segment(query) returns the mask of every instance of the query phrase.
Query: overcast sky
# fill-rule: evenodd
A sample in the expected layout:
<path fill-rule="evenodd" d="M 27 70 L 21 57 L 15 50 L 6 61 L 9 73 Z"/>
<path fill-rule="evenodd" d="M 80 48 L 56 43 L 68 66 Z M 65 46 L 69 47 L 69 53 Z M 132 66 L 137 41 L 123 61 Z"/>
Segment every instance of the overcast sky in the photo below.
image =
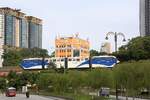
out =
<path fill-rule="evenodd" d="M 43 19 L 43 48 L 48 49 L 49 52 L 54 51 L 54 41 L 57 34 L 64 35 L 70 35 L 79 32 L 81 38 L 85 39 L 89 38 L 91 49 L 101 50 L 100 49 L 101 43 L 105 41 L 105 37 L 107 32 L 111 31 L 116 32 L 121 32 L 125 34 L 126 38 L 127 39 L 135 37 L 140 35 L 139 32 L 139 0 L 0 0 L 0 7 L 8 7 L 20 9 L 28 15 L 30 15 L 38 17 L 42 19 Z M 114 40 L 113 36 L 110 36 L 109 40 L 112 44 L 113 46 L 114 42 L 113 40 Z M 118 40 L 118 45 L 125 44 L 121 42 L 121 36 Z"/>

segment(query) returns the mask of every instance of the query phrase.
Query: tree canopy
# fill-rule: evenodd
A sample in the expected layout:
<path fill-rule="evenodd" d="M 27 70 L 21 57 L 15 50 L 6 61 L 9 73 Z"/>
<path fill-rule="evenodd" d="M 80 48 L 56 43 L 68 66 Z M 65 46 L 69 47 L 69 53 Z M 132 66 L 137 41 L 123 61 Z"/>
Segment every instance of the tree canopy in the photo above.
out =
<path fill-rule="evenodd" d="M 106 55 L 108 53 L 103 52 L 99 52 L 96 50 L 92 49 L 91 51 L 90 49 L 90 55 L 91 57 L 94 56 Z"/>
<path fill-rule="evenodd" d="M 46 49 L 36 48 L 20 48 L 8 47 L 4 49 L 4 53 L 3 56 L 4 60 L 3 65 L 6 66 L 18 66 L 21 60 L 27 58 L 42 57 L 49 57 L 48 52 Z"/>
<path fill-rule="evenodd" d="M 144 37 L 138 37 L 134 38 L 131 40 L 130 40 L 128 44 L 123 46 L 119 48 L 119 51 L 114 54 L 118 57 L 118 59 L 122 61 L 135 60 L 150 59 L 150 36 L 146 36 Z"/>

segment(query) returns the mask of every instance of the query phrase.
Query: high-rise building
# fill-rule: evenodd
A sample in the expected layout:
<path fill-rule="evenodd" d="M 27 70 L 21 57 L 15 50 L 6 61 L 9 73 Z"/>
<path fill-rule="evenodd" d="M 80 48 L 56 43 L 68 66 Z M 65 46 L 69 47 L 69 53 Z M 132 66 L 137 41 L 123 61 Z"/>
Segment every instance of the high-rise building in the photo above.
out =
<path fill-rule="evenodd" d="M 35 47 L 42 48 L 42 20 L 38 18 L 31 16 L 25 16 L 25 13 L 24 13 L 17 9 L 13 9 L 6 7 L 2 8 L 0 8 L 0 35 L 3 39 L 2 44 L 5 45 L 17 47 L 26 48 L 33 48 Z"/>
<path fill-rule="evenodd" d="M 140 0 L 140 34 L 141 36 L 145 36 L 150 35 L 150 0 Z"/>
<path fill-rule="evenodd" d="M 18 9 L 14 9 L 6 7 L 2 7 L 4 8 L 0 8 L 0 61 L 0 66 L 1 68 L 1 63 L 2 61 L 1 56 L 3 53 L 3 47 L 4 45 L 16 47 L 27 48 L 33 48 L 35 47 L 42 48 L 42 20 L 35 17 L 27 16 L 24 15 L 26 14 L 22 12 Z"/>
<path fill-rule="evenodd" d="M 108 54 L 112 53 L 111 52 L 111 44 L 109 42 L 105 42 L 101 44 L 101 48 L 100 52 L 104 52 Z"/>
<path fill-rule="evenodd" d="M 42 20 L 38 18 L 31 16 L 26 16 L 26 18 L 28 22 L 28 31 L 29 35 L 28 33 L 29 37 L 29 48 L 37 47 L 42 48 Z"/>
<path fill-rule="evenodd" d="M 88 58 L 89 56 L 89 41 L 87 40 L 80 39 L 76 33 L 76 36 L 66 37 L 57 37 L 55 41 L 55 57 L 62 58 L 69 57 L 73 57 L 71 58 L 75 57 L 78 57 L 80 59 L 84 58 Z"/>
<path fill-rule="evenodd" d="M 22 34 L 22 30 L 21 25 L 22 27 L 22 21 L 25 17 L 24 16 L 25 14 L 21 12 L 20 11 L 20 10 L 8 8 L 6 7 L 4 8 L 0 8 L 0 21 L 1 19 L 0 24 L 1 28 L 0 29 L 1 37 L 2 37 L 4 41 L 3 40 L 2 45 L 7 45 L 11 46 L 20 47 L 22 45 L 20 37 L 23 37 L 21 36 Z"/>

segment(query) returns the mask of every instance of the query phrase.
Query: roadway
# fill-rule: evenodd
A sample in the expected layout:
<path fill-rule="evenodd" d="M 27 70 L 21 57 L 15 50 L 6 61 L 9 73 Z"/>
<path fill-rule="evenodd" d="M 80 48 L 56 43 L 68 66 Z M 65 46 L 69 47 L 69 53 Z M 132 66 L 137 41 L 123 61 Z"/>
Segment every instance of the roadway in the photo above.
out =
<path fill-rule="evenodd" d="M 29 99 L 28 97 L 27 99 L 25 94 L 17 94 L 16 97 L 7 97 L 3 94 L 0 94 L 0 100 L 66 100 L 64 99 L 53 97 L 49 97 L 51 96 L 46 97 L 37 95 L 30 95 Z M 126 100 L 126 97 L 119 96 L 119 100 Z M 111 95 L 110 94 L 110 98 L 113 98 L 108 100 L 115 100 L 115 96 Z M 144 99 L 136 98 L 134 100 L 147 100 L 149 99 Z M 134 99 L 130 97 L 129 96 L 128 100 L 132 100 Z"/>
<path fill-rule="evenodd" d="M 16 97 L 7 97 L 3 94 L 0 94 L 0 100 L 66 100 L 64 99 L 54 97 L 50 97 L 49 95 L 49 97 L 45 97 L 37 95 L 30 95 L 29 99 L 28 97 L 27 99 L 25 94 L 17 94 Z"/>
<path fill-rule="evenodd" d="M 120 96 L 117 98 L 120 100 L 126 100 L 126 97 Z M 134 100 L 150 100 L 148 99 L 144 99 L 138 98 L 134 98 Z M 111 95 L 110 96 L 110 97 L 115 99 L 116 97 L 117 96 Z M 128 100 L 133 100 L 133 98 L 129 97 L 128 96 Z"/>

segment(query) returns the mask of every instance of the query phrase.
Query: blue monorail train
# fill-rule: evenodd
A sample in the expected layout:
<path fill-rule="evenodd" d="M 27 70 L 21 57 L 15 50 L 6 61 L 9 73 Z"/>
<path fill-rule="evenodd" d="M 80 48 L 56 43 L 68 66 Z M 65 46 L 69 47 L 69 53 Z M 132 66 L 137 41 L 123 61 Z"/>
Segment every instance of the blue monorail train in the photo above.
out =
<path fill-rule="evenodd" d="M 20 66 L 24 69 L 42 69 L 42 66 L 43 64 L 46 69 L 48 65 L 49 64 L 47 58 L 46 60 L 42 60 L 42 58 L 27 58 L 29 59 L 25 59 L 21 61 Z"/>
<path fill-rule="evenodd" d="M 65 66 L 64 63 L 64 61 L 65 63 L 64 58 L 48 58 L 44 60 L 41 59 L 43 58 L 28 58 L 30 59 L 26 59 L 22 60 L 21 64 L 19 65 L 24 69 L 42 69 L 42 65 L 46 66 L 44 67 L 47 68 L 49 63 L 51 62 L 55 63 L 57 68 L 60 68 Z M 91 63 L 93 68 L 101 67 L 108 68 L 113 68 L 115 64 L 116 65 L 119 62 L 115 56 L 95 56 L 91 58 Z M 74 58 L 76 57 L 72 58 L 71 57 L 69 58 L 68 59 L 68 67 L 69 69 L 74 68 L 80 68 L 78 69 L 85 68 L 89 68 L 89 60 L 88 58 L 82 59 L 77 58 L 79 57 Z"/>

